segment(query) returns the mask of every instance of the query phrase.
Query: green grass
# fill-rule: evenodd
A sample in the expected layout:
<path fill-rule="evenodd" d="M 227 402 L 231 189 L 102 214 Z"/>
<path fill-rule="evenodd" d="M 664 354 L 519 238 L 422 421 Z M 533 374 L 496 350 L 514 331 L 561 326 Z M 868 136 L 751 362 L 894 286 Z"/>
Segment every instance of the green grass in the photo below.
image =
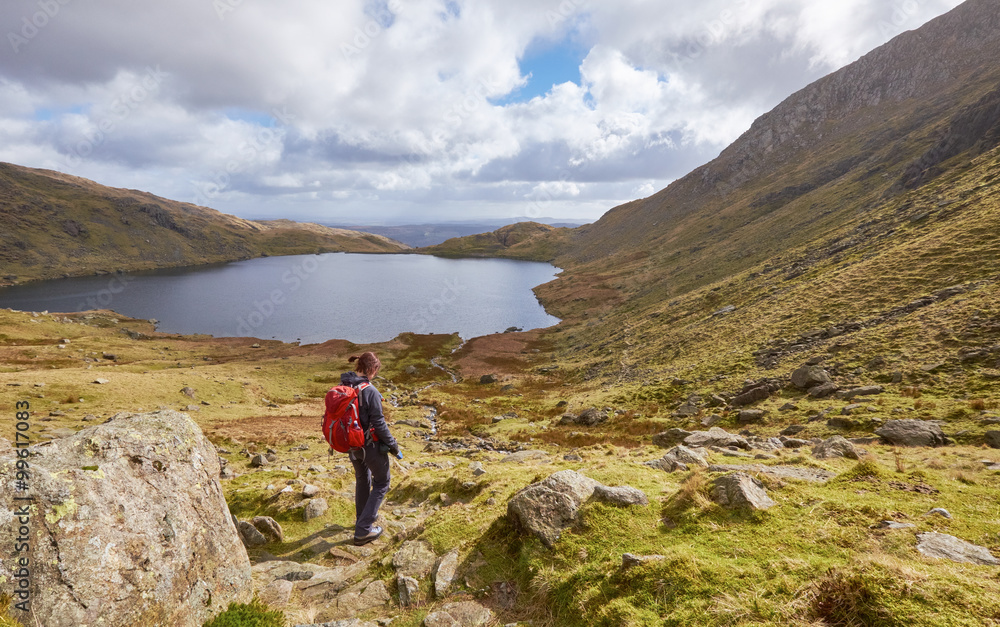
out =
<path fill-rule="evenodd" d="M 288 624 L 283 613 L 272 609 L 258 599 L 254 599 L 251 603 L 245 604 L 231 603 L 226 610 L 211 620 L 204 623 L 203 627 L 284 627 Z"/>

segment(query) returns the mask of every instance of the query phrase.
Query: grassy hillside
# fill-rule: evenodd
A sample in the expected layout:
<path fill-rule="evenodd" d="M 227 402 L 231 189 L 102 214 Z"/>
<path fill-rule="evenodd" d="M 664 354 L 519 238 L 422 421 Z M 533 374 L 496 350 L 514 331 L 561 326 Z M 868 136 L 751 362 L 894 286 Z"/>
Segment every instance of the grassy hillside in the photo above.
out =
<path fill-rule="evenodd" d="M 50 171 L 36 170 L 9 164 L 0 165 L 0 285 L 21 281 L 106 272 L 181 266 L 251 258 L 261 256 L 343 251 L 352 252 L 399 252 L 407 247 L 382 236 L 287 221 L 253 222 L 190 204 L 176 202 L 138 191 L 109 188 L 87 180 Z"/>
<path fill-rule="evenodd" d="M 555 258 L 572 229 L 558 228 L 534 222 L 520 222 L 505 226 L 492 232 L 461 237 L 452 238 L 438 245 L 417 249 L 417 252 L 445 257 L 501 257 L 514 259 L 538 261 L 550 261 Z"/>

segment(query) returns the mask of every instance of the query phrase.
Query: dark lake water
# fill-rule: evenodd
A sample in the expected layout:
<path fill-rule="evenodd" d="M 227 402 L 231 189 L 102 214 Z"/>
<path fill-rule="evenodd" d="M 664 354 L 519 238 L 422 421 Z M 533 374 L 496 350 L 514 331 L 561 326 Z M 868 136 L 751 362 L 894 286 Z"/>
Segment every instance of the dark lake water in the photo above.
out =
<path fill-rule="evenodd" d="M 129 317 L 159 320 L 158 329 L 168 333 L 209 334 L 219 337 L 243 336 L 315 343 L 341 338 L 358 343 L 386 341 L 403 332 L 428 333 L 459 333 L 464 339 L 499 332 L 515 325 L 526 330 L 554 325 L 558 319 L 545 313 L 531 289 L 554 278 L 559 269 L 549 264 L 491 259 L 445 259 L 421 255 L 334 254 L 274 257 L 186 269 L 56 280 L 0 289 L 0 307 L 28 311 L 69 312 L 107 308 Z"/>

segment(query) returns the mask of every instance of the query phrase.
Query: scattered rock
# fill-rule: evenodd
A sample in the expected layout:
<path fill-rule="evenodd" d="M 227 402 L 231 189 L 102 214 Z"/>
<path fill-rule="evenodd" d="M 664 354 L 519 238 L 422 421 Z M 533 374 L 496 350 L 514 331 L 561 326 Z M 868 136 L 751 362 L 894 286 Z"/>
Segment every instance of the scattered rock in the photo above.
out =
<path fill-rule="evenodd" d="M 406 541 L 393 556 L 392 563 L 398 575 L 410 576 L 420 579 L 429 575 L 436 561 L 436 556 L 429 543 L 422 541 Z"/>
<path fill-rule="evenodd" d="M 583 461 L 581 456 L 577 454 L 568 454 L 563 457 L 564 461 L 578 462 Z"/>
<path fill-rule="evenodd" d="M 653 435 L 652 440 L 653 445 L 664 448 L 668 448 L 675 445 L 691 435 L 691 432 L 678 428 L 673 428 L 667 431 Z"/>
<path fill-rule="evenodd" d="M 662 469 L 667 472 L 673 472 L 679 470 L 684 471 L 688 470 L 690 466 L 708 467 L 707 454 L 703 448 L 689 448 L 685 446 L 677 446 L 669 451 L 660 459 L 647 462 L 649 466 Z"/>
<path fill-rule="evenodd" d="M 256 468 L 262 467 L 267 465 L 268 461 L 264 454 L 257 454 L 252 457 L 250 462 L 250 466 Z"/>
<path fill-rule="evenodd" d="M 649 504 L 647 495 L 639 489 L 629 486 L 621 486 L 611 487 L 602 485 L 598 485 L 594 491 L 594 496 L 600 500 L 612 504 L 622 506 L 645 506 Z"/>
<path fill-rule="evenodd" d="M 284 542 L 283 531 L 279 523 L 272 518 L 267 516 L 256 516 L 251 520 L 251 524 L 266 538 L 271 542 Z"/>
<path fill-rule="evenodd" d="M 987 431 L 985 435 L 985 440 L 986 444 L 992 448 L 1000 449 L 1000 431 L 994 430 L 990 431 Z"/>
<path fill-rule="evenodd" d="M 894 530 L 898 530 L 914 528 L 917 526 L 909 523 L 900 523 L 895 521 L 887 520 L 879 523 L 878 527 L 886 529 Z"/>
<path fill-rule="evenodd" d="M 952 516 L 949 511 L 943 508 L 935 508 L 928 511 L 926 515 L 937 515 L 943 517 L 947 519 L 952 519 Z"/>
<path fill-rule="evenodd" d="M 785 438 L 781 440 L 785 448 L 795 449 L 807 446 L 813 443 L 806 440 L 794 438 Z"/>
<path fill-rule="evenodd" d="M 834 383 L 825 383 L 813 387 L 809 389 L 809 395 L 814 398 L 823 398 L 829 396 L 839 390 L 839 386 Z"/>
<path fill-rule="evenodd" d="M 780 432 L 780 435 L 789 436 L 797 435 L 806 429 L 807 427 L 803 425 L 799 425 L 791 425 L 787 427 Z"/>
<path fill-rule="evenodd" d="M 238 525 L 238 530 L 242 541 L 247 548 L 257 548 L 266 545 L 268 541 L 263 534 L 250 523 L 246 521 L 240 521 Z"/>
<path fill-rule="evenodd" d="M 294 589 L 294 583 L 287 580 L 274 580 L 264 587 L 260 594 L 260 599 L 270 606 L 280 607 L 287 605 Z"/>
<path fill-rule="evenodd" d="M 495 374 L 485 374 L 480 377 L 480 384 L 486 385 L 496 383 L 498 380 Z"/>
<path fill-rule="evenodd" d="M 451 551 L 441 558 L 438 564 L 434 579 L 435 598 L 440 599 L 445 598 L 450 588 L 455 576 L 458 567 L 459 553 L 457 549 Z"/>
<path fill-rule="evenodd" d="M 405 374 L 413 376 L 413 375 L 417 375 L 419 371 L 417 367 L 413 365 L 407 365 L 404 370 Z"/>
<path fill-rule="evenodd" d="M 479 627 L 487 625 L 493 620 L 493 612 L 474 601 L 465 601 L 457 603 L 450 603 L 443 606 L 438 610 L 428 614 L 424 620 L 424 627 Z"/>
<path fill-rule="evenodd" d="M 905 419 L 901 420 L 890 420 L 874 432 L 889 444 L 900 446 L 925 446 L 934 447 L 943 446 L 950 443 L 943 433 L 938 425 L 932 422 L 915 419 Z"/>
<path fill-rule="evenodd" d="M 928 557 L 940 559 L 947 559 L 955 562 L 994 566 L 1000 565 L 1000 560 L 993 556 L 987 548 L 969 543 L 949 535 L 933 532 L 917 534 L 918 543 L 917 548 L 919 552 Z"/>
<path fill-rule="evenodd" d="M 824 483 L 834 477 L 836 473 L 830 471 L 814 468 L 794 466 L 768 466 L 753 464 L 755 465 L 710 465 L 709 472 L 750 472 L 763 474 L 782 479 L 796 479 L 819 483 Z"/>
<path fill-rule="evenodd" d="M 303 520 L 306 522 L 322 516 L 329 508 L 327 501 L 323 498 L 313 498 L 308 501 L 303 511 Z"/>
<path fill-rule="evenodd" d="M 93 381 L 94 384 L 103 385 L 110 383 L 110 380 L 103 378 L 98 378 Z"/>
<path fill-rule="evenodd" d="M 590 498 L 596 488 L 600 483 L 574 471 L 567 470 L 555 473 L 541 482 L 532 484 L 515 494 L 508 503 L 508 516 L 526 530 L 536 536 L 547 546 L 551 548 L 563 530 L 576 522 L 579 508 L 583 502 Z"/>
<path fill-rule="evenodd" d="M 701 421 L 701 425 L 706 428 L 711 428 L 723 420 L 722 416 L 716 414 L 712 414 L 703 418 Z"/>
<path fill-rule="evenodd" d="M 399 602 L 402 607 L 408 607 L 417 603 L 419 590 L 419 582 L 415 579 L 411 577 L 402 575 L 397 575 L 397 585 L 399 596 Z"/>
<path fill-rule="evenodd" d="M 816 365 L 804 365 L 793 372 L 791 376 L 791 381 L 794 386 L 802 390 L 806 390 L 824 384 L 830 384 L 833 382 L 828 372 L 820 366 Z"/>
<path fill-rule="evenodd" d="M 884 392 L 884 387 L 877 385 L 854 388 L 849 390 L 842 390 L 836 393 L 836 398 L 843 400 L 849 400 L 859 396 L 867 396 L 881 394 Z"/>
<path fill-rule="evenodd" d="M 528 461 L 546 459 L 548 453 L 538 450 L 527 450 L 510 454 L 501 459 L 501 463 L 522 463 Z"/>
<path fill-rule="evenodd" d="M 727 447 L 734 446 L 743 449 L 750 449 L 749 444 L 745 438 L 741 436 L 732 434 L 718 427 L 714 427 L 706 431 L 697 431 L 684 438 L 683 442 L 686 446 L 693 447 L 703 447 L 714 446 Z"/>
<path fill-rule="evenodd" d="M 189 387 L 184 387 L 179 391 L 183 394 L 193 399 L 195 398 L 195 391 L 193 388 Z"/>
<path fill-rule="evenodd" d="M 310 484 L 306 484 L 302 490 L 302 496 L 305 498 L 312 498 L 319 494 L 320 490 L 318 487 Z"/>
<path fill-rule="evenodd" d="M 33 446 L 31 450 L 32 510 L 45 518 L 32 519 L 31 589 L 44 592 L 32 595 L 32 624 L 59 627 L 86 625 L 134 625 L 136 617 L 166 616 L 171 625 L 201 625 L 230 602 L 248 602 L 252 595 L 250 563 L 226 503 L 219 480 L 220 469 L 215 448 L 187 415 L 172 411 L 132 415 L 119 414 L 103 424 L 87 428 L 70 437 Z M 14 502 L 5 498 L 0 511 L 8 516 L 0 527 L 0 546 L 15 547 L 19 527 L 13 523 Z M 15 485 L 15 451 L 0 452 L 0 485 Z M 2 564 L 10 581 L 10 563 Z M 80 470 L 95 465 L 100 472 Z"/>
<path fill-rule="evenodd" d="M 471 462 L 469 465 L 469 469 L 475 477 L 481 476 L 487 473 L 486 472 L 481 462 Z"/>
<path fill-rule="evenodd" d="M 585 410 L 577 416 L 576 423 L 583 426 L 593 426 L 607 421 L 609 417 L 607 413 L 592 407 Z"/>
<path fill-rule="evenodd" d="M 713 500 L 724 507 L 732 509 L 747 508 L 754 510 L 766 510 L 775 505 L 774 501 L 769 498 L 763 485 L 758 479 L 742 473 L 739 472 L 717 478 L 714 482 L 711 494 Z"/>
<path fill-rule="evenodd" d="M 860 459 L 860 455 L 855 447 L 852 443 L 841 436 L 833 436 L 815 447 L 812 451 L 813 456 L 819 459 L 846 458 L 855 460 Z"/>
<path fill-rule="evenodd" d="M 743 425 L 760 422 L 766 413 L 762 410 L 756 409 L 740 410 L 738 416 L 738 422 Z"/>

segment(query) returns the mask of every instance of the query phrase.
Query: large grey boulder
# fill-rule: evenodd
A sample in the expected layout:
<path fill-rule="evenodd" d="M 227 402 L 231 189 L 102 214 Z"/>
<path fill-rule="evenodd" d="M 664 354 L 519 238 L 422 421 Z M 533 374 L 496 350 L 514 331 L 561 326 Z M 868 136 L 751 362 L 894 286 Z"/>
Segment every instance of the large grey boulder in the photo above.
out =
<path fill-rule="evenodd" d="M 763 485 L 759 480 L 746 474 L 738 472 L 715 479 L 711 493 L 712 499 L 724 507 L 731 509 L 740 509 L 765 510 L 775 505 L 774 501 L 769 498 Z"/>
<path fill-rule="evenodd" d="M 882 437 L 887 443 L 900 446 L 921 446 L 932 447 L 943 446 L 949 443 L 938 425 L 932 422 L 914 419 L 905 419 L 901 420 L 890 420 L 874 432 Z"/>
<path fill-rule="evenodd" d="M 860 459 L 860 455 L 853 443 L 841 436 L 833 436 L 814 447 L 812 451 L 813 456 L 819 459 L 846 458 L 855 460 Z"/>
<path fill-rule="evenodd" d="M 832 379 L 827 371 L 819 365 L 804 365 L 793 372 L 791 376 L 791 382 L 797 388 L 804 390 L 820 385 L 832 383 Z"/>
<path fill-rule="evenodd" d="M 993 430 L 991 431 L 987 431 L 985 435 L 985 440 L 988 446 L 992 448 L 996 448 L 1000 449 L 1000 431 Z"/>
<path fill-rule="evenodd" d="M 692 433 L 683 440 L 684 444 L 689 447 L 708 447 L 712 446 L 727 447 L 734 446 L 743 449 L 750 449 L 749 444 L 745 438 L 741 436 L 732 434 L 718 427 L 713 427 L 707 431 L 697 431 Z"/>
<path fill-rule="evenodd" d="M 562 531 L 576 522 L 579 508 L 593 493 L 600 483 L 571 470 L 566 470 L 555 473 L 541 482 L 529 485 L 513 496 L 508 504 L 508 514 L 509 518 L 537 537 L 547 546 L 551 547 L 560 536 Z"/>
<path fill-rule="evenodd" d="M 928 557 L 951 560 L 956 562 L 995 566 L 1000 565 L 1000 560 L 993 556 L 987 548 L 975 545 L 946 534 L 930 532 L 918 534 L 918 551 Z"/>
<path fill-rule="evenodd" d="M 161 625 L 199 627 L 231 602 L 248 602 L 252 595 L 250 563 L 219 484 L 220 467 L 216 450 L 189 416 L 173 411 L 131 415 L 119 414 L 104 424 L 83 430 L 73 436 L 30 447 L 31 486 L 28 522 L 30 529 L 32 623 L 49 627 Z M 15 502 L 16 458 L 11 451 L 0 456 L 0 546 L 14 548 L 19 528 L 14 515 L 24 502 Z M 13 560 L 0 561 L 0 580 L 13 581 Z"/>

